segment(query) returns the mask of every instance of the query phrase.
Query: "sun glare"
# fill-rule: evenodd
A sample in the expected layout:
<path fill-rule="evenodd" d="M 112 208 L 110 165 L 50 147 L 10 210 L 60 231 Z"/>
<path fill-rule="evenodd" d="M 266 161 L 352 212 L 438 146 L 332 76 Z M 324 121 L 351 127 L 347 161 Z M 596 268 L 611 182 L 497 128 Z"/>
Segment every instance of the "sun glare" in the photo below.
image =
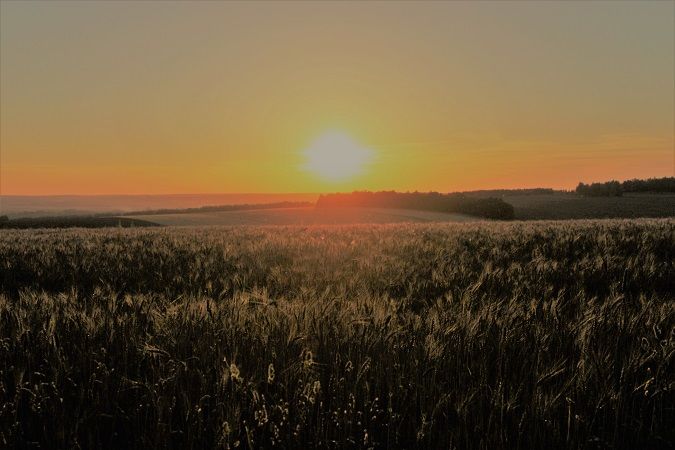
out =
<path fill-rule="evenodd" d="M 346 134 L 341 132 L 329 132 L 323 134 L 313 141 L 305 151 L 306 161 L 304 168 L 315 175 L 327 181 L 336 182 L 347 180 L 364 172 L 368 163 L 372 161 L 373 151 L 359 144 Z"/>

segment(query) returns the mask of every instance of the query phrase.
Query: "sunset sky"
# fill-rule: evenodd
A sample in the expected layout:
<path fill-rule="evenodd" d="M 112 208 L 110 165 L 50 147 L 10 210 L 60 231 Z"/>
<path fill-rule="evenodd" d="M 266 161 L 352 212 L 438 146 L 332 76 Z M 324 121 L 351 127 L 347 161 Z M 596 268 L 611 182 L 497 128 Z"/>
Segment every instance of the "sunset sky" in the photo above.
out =
<path fill-rule="evenodd" d="M 481 2 L 377 3 L 89 2 L 2 2 L 0 13 L 0 194 L 133 194 L 236 192 L 313 192 L 392 189 L 446 191 L 526 187 L 573 188 L 578 182 L 675 175 L 675 2 Z"/>

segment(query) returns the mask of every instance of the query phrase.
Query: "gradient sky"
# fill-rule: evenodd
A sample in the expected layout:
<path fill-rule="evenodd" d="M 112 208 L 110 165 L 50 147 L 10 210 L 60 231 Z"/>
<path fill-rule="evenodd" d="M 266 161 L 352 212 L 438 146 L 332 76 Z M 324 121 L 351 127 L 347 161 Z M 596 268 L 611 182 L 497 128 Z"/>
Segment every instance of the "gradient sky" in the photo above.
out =
<path fill-rule="evenodd" d="M 316 192 L 359 189 L 434 190 L 443 191 L 540 186 L 572 189 L 578 182 L 674 175 L 675 165 L 675 2 L 480 2 L 378 3 L 88 2 L 0 2 L 0 192 L 4 194 L 197 193 L 214 192 Z M 373 151 L 374 158 L 362 175 L 340 182 L 323 179 L 307 171 L 304 149 L 323 132 L 339 130 Z"/>

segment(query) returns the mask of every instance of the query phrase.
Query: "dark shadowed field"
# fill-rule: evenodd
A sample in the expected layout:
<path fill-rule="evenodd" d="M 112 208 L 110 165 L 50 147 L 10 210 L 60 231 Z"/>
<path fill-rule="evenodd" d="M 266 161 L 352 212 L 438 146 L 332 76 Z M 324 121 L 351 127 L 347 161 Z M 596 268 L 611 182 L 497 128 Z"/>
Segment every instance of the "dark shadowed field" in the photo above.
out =
<path fill-rule="evenodd" d="M 553 194 L 518 195 L 506 195 L 502 198 L 514 207 L 516 219 L 525 220 L 537 219 L 542 220 L 578 219 L 608 218 L 675 217 L 675 193 L 626 193 L 619 197 L 585 197 L 571 193 L 555 193 Z"/>
<path fill-rule="evenodd" d="M 675 221 L 647 220 L 325 226 L 1 231 L 0 239 L 0 446 L 11 448 L 447 448 L 470 449 L 544 448 L 673 448 L 674 430 Z"/>

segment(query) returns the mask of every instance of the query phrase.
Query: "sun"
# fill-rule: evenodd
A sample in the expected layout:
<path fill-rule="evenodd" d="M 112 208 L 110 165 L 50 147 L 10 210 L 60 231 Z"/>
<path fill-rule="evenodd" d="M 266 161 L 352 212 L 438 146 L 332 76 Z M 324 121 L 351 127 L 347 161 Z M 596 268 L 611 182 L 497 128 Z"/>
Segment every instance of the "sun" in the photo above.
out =
<path fill-rule="evenodd" d="M 304 168 L 316 176 L 330 182 L 336 182 L 345 181 L 363 173 L 373 157 L 373 151 L 359 144 L 348 135 L 342 132 L 331 131 L 321 135 L 312 142 L 305 150 L 306 162 Z"/>

